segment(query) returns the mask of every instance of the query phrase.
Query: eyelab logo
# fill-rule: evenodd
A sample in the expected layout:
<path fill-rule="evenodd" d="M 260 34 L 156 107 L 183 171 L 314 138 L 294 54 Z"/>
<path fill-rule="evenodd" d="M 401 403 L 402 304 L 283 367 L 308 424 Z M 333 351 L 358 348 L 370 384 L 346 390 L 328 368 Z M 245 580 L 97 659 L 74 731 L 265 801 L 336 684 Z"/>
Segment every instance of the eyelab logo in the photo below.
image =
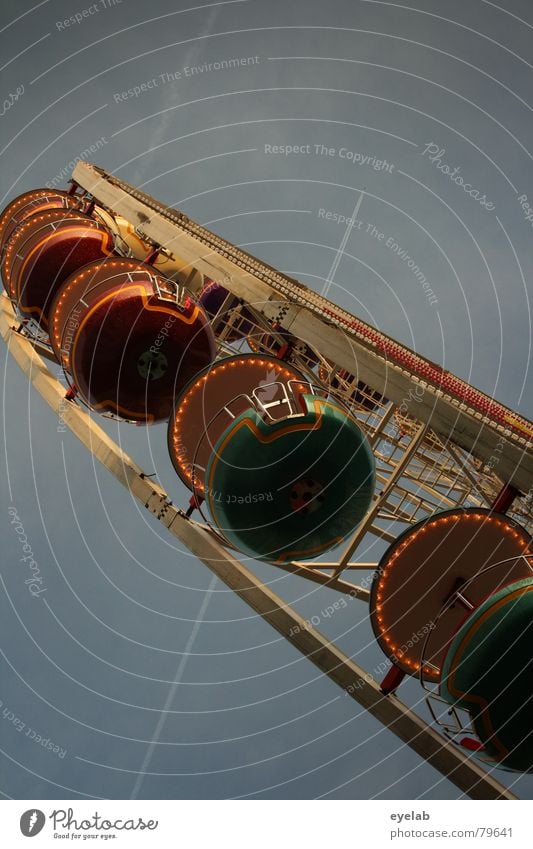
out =
<path fill-rule="evenodd" d="M 31 809 L 22 814 L 20 821 L 20 828 L 23 835 L 27 837 L 33 837 L 40 833 L 45 823 L 45 816 L 43 812 L 37 809 Z"/>

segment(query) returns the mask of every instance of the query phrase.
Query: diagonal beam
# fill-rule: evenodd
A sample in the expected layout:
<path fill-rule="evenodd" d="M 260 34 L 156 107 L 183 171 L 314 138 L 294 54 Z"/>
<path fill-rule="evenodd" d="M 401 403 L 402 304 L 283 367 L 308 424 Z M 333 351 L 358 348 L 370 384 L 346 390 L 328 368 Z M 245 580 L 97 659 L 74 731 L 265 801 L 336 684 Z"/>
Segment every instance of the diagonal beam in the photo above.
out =
<path fill-rule="evenodd" d="M 338 591 L 364 601 L 369 602 L 370 595 L 369 590 L 357 585 L 321 571 L 322 568 L 334 568 L 338 565 L 336 563 L 331 566 L 313 561 L 312 563 L 298 562 L 294 562 L 282 564 L 277 563 L 276 567 L 292 574 L 295 574 L 306 579 Z"/>

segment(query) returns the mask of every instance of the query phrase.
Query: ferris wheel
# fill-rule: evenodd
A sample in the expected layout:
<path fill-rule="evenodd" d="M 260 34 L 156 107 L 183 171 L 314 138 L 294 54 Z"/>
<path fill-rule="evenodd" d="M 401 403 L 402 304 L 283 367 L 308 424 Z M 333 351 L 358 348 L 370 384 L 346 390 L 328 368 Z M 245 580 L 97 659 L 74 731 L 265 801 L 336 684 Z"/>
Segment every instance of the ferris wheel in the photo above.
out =
<path fill-rule="evenodd" d="M 532 689 L 533 587 L 532 505 L 533 427 L 529 421 L 300 283 L 258 260 L 185 216 L 93 165 L 78 162 L 68 191 L 37 189 L 14 199 L 0 215 L 1 273 L 6 293 L 1 299 L 0 329 L 10 351 L 37 391 L 93 455 L 176 537 L 232 590 L 334 682 L 430 764 L 473 798 L 515 798 L 493 770 L 533 771 Z M 310 624 L 238 558 L 242 554 L 366 603 L 374 635 L 391 668 L 379 682 Z M 93 413 L 140 425 L 168 420 L 168 452 L 177 475 L 190 492 L 190 501 L 180 508 L 96 422 Z M 426 718 L 410 709 L 397 694 L 406 675 L 418 678 L 427 704 Z M 378 563 L 360 562 L 356 556 L 370 534 L 388 546 Z M 48 369 L 47 361 L 62 366 L 68 388 Z M 351 574 L 372 572 L 371 581 L 353 582 Z"/>

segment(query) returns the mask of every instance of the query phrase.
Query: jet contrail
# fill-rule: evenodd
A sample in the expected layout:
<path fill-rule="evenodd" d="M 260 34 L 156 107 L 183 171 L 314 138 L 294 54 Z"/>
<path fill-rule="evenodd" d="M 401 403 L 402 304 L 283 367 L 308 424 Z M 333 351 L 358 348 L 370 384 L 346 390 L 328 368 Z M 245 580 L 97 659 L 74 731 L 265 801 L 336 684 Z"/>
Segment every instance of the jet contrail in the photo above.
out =
<path fill-rule="evenodd" d="M 351 217 L 349 218 L 347 227 L 340 245 L 335 256 L 331 267 L 321 293 L 323 295 L 327 294 L 333 282 L 334 277 L 341 259 L 353 226 L 353 222 L 356 220 L 364 195 L 364 191 L 361 192 Z"/>
<path fill-rule="evenodd" d="M 141 789 L 146 771 L 151 761 L 155 749 L 167 718 L 169 710 L 178 688 L 197 635 L 203 620 L 217 580 L 216 574 L 211 580 L 204 597 L 189 637 L 186 644 L 173 682 L 162 710 L 151 742 L 147 750 L 140 770 L 137 777 L 130 799 L 136 799 Z"/>

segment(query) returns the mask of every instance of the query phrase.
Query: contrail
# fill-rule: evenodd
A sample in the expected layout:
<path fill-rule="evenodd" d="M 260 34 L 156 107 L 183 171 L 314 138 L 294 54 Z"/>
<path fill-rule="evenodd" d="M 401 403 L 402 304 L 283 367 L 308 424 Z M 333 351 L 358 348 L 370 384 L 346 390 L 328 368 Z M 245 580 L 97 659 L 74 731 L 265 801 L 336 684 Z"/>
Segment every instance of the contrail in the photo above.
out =
<path fill-rule="evenodd" d="M 340 245 L 335 256 L 326 280 L 322 289 L 322 295 L 326 295 L 329 291 L 339 264 L 344 252 L 350 234 L 353 227 L 353 223 L 356 219 L 364 196 L 364 191 L 361 192 L 353 212 L 348 222 L 347 227 Z"/>
<path fill-rule="evenodd" d="M 162 710 L 151 742 L 147 750 L 131 794 L 129 799 L 136 799 L 141 789 L 144 778 L 165 723 L 169 711 L 187 664 L 188 659 L 204 617 L 214 588 L 218 577 L 213 576 L 204 597 L 190 635 L 188 639 L 173 682 Z"/>

